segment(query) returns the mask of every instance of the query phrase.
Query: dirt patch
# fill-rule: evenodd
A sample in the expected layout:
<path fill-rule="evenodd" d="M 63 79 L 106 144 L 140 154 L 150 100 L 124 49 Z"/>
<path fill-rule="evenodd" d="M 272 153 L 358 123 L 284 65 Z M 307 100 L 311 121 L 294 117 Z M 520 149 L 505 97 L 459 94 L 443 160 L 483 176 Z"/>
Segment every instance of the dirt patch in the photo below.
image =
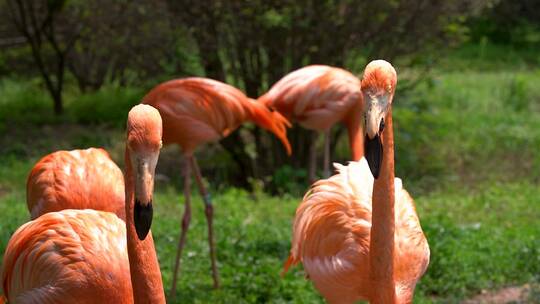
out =
<path fill-rule="evenodd" d="M 8 194 L 11 190 L 8 186 L 0 184 L 0 198 L 1 198 Z"/>
<path fill-rule="evenodd" d="M 477 295 L 470 299 L 464 301 L 463 304 L 507 304 L 536 303 L 531 301 L 530 296 L 531 290 L 531 286 L 528 284 L 525 285 L 521 286 L 506 287 L 496 291 L 491 291 L 483 290 L 481 294 Z"/>

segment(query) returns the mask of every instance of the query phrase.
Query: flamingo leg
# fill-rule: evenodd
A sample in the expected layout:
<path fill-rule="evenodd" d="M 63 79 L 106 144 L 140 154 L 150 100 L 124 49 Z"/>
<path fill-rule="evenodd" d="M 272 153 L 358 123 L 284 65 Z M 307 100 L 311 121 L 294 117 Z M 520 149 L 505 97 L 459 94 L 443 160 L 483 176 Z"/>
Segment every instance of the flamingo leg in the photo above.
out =
<path fill-rule="evenodd" d="M 328 178 L 330 175 L 330 129 L 329 129 L 325 131 L 324 136 L 324 168 L 323 175 L 324 173 L 324 178 Z"/>
<path fill-rule="evenodd" d="M 219 275 L 217 267 L 216 254 L 214 238 L 213 227 L 213 217 L 214 211 L 213 207 L 209 193 L 204 185 L 198 164 L 194 157 L 191 158 L 193 168 L 195 173 L 196 181 L 205 204 L 205 213 L 207 221 L 208 227 L 208 237 L 210 252 L 212 273 L 213 277 L 214 284 L 214 288 L 219 288 L 220 284 L 219 279 Z"/>
<path fill-rule="evenodd" d="M 173 279 L 171 288 L 169 296 L 170 299 L 174 299 L 176 292 L 176 284 L 178 275 L 178 271 L 180 267 L 180 257 L 181 257 L 191 219 L 191 162 L 192 156 L 188 156 L 185 160 L 184 179 L 184 188 L 185 206 L 184 213 L 181 226 L 181 231 L 179 239 L 173 275 Z"/>
<path fill-rule="evenodd" d="M 308 175 L 309 183 L 311 184 L 315 182 L 316 180 L 316 170 L 317 152 L 316 154 L 317 145 L 318 133 L 314 132 L 312 138 L 309 153 L 309 166 Z"/>

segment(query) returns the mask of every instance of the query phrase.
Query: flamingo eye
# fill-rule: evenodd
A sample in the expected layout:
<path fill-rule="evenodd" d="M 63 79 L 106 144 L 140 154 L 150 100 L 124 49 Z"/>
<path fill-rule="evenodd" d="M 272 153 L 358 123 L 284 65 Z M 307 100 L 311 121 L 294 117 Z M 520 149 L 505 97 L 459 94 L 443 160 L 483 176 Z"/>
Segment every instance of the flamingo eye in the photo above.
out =
<path fill-rule="evenodd" d="M 380 125 L 379 128 L 379 132 L 383 132 L 385 126 L 384 119 L 385 118 L 381 119 Z"/>

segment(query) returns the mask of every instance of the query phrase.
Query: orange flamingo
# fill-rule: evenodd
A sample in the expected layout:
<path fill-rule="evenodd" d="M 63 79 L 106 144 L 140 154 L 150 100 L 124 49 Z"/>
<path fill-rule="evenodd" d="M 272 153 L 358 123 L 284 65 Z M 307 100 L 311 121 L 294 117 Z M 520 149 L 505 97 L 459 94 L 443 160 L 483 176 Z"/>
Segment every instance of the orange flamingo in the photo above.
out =
<path fill-rule="evenodd" d="M 198 164 L 193 154 L 197 146 L 210 142 L 214 142 L 228 135 L 246 121 L 250 121 L 263 128 L 275 134 L 282 142 L 289 155 L 292 151 L 286 136 L 286 127 L 290 126 L 287 120 L 277 112 L 272 112 L 262 104 L 245 96 L 241 91 L 229 85 L 210 79 L 194 77 L 182 79 L 172 80 L 161 84 L 152 89 L 143 99 L 143 103 L 150 104 L 158 109 L 163 119 L 163 144 L 179 144 L 186 159 L 184 173 L 184 186 L 185 206 L 175 264 L 171 293 L 174 298 L 180 260 L 191 218 L 190 191 L 190 175 L 193 168 L 197 184 L 205 204 L 205 213 L 207 221 L 212 273 L 215 288 L 219 287 L 219 281 L 213 233 L 213 208 L 209 194 L 204 186 Z"/>
<path fill-rule="evenodd" d="M 363 138 L 361 130 L 361 114 L 363 105 L 359 79 L 349 72 L 343 69 L 324 65 L 312 65 L 291 72 L 276 83 L 267 93 L 260 97 L 259 101 L 283 114 L 289 120 L 296 121 L 304 128 L 325 133 L 324 148 L 324 176 L 329 177 L 329 145 L 330 127 L 339 122 L 344 122 L 348 131 L 349 141 L 353 160 L 357 162 L 363 155 Z M 312 183 L 315 178 L 316 164 L 316 141 L 313 139 L 310 154 L 309 178 Z"/>
<path fill-rule="evenodd" d="M 116 213 L 121 219 L 125 219 L 124 188 L 123 174 L 104 149 L 98 148 L 90 148 L 85 150 L 59 151 L 49 154 L 39 160 L 33 168 L 27 179 L 27 204 L 32 220 L 45 213 L 67 209 L 92 209 Z"/>
<path fill-rule="evenodd" d="M 330 178 L 316 182 L 305 196 L 296 213 L 293 230 L 292 248 L 284 272 L 292 265 L 302 261 L 307 274 L 321 294 L 331 303 L 353 303 L 359 300 L 368 300 L 372 303 L 412 303 L 413 293 L 417 282 L 425 271 L 429 262 L 429 246 L 421 228 L 412 198 L 403 187 L 400 179 L 394 177 L 394 148 L 391 106 L 397 80 L 395 69 L 386 61 L 376 60 L 366 66 L 362 83 L 362 90 L 366 104 L 366 132 L 365 149 L 367 160 L 363 158 L 346 166 L 336 165 L 338 173 Z"/>
<path fill-rule="evenodd" d="M 127 126 L 125 208 L 126 219 L 125 223 L 112 213 L 88 209 L 82 210 L 69 209 L 45 214 L 19 228 L 10 239 L 4 256 L 2 274 L 3 289 L 6 297 L 10 302 L 37 303 L 165 303 L 160 271 L 150 227 L 152 219 L 152 199 L 154 172 L 161 145 L 161 121 L 158 111 L 147 105 L 138 105 L 129 112 Z"/>

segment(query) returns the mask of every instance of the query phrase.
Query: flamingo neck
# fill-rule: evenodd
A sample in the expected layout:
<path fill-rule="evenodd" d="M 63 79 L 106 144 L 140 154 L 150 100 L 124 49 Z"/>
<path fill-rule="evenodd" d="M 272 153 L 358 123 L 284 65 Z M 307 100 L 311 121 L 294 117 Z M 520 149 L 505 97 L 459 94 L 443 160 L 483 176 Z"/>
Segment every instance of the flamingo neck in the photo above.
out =
<path fill-rule="evenodd" d="M 382 135 L 383 155 L 380 174 L 378 179 L 374 182 L 372 206 L 372 222 L 370 242 L 370 277 L 374 283 L 373 298 L 372 303 L 396 303 L 395 285 L 393 273 L 394 255 L 394 232 L 395 228 L 394 205 L 395 200 L 394 177 L 394 145 L 392 119 L 392 112 L 390 108 L 385 119 L 385 128 Z"/>
<path fill-rule="evenodd" d="M 126 147 L 125 162 L 126 169 L 125 184 L 125 197 L 127 246 L 130 268 L 131 279 L 135 303 L 165 303 L 165 298 L 159 265 L 155 250 L 154 243 L 151 231 L 148 234 L 145 240 L 141 241 L 138 237 L 135 229 L 133 216 L 134 200 L 134 176 L 128 149 Z"/>
<path fill-rule="evenodd" d="M 364 133 L 362 127 L 362 103 L 358 101 L 351 110 L 349 115 L 345 118 L 345 123 L 348 133 L 349 143 L 353 161 L 359 161 L 364 155 Z"/>

